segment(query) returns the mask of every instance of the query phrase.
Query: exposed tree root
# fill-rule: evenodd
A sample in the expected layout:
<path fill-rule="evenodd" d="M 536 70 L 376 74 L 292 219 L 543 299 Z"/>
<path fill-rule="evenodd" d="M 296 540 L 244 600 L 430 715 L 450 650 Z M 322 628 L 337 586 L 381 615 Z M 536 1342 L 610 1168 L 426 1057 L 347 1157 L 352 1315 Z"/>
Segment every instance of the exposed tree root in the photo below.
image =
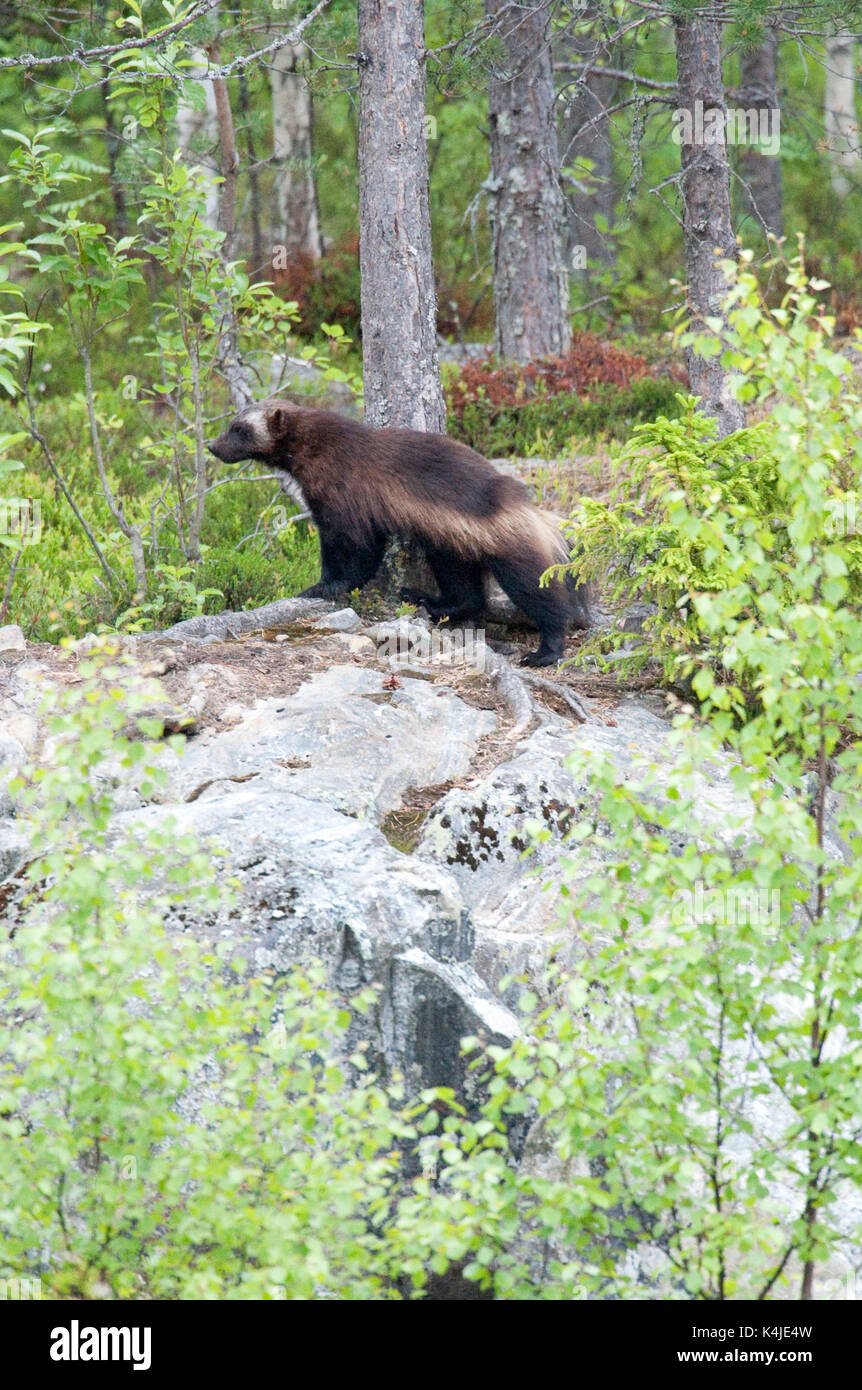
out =
<path fill-rule="evenodd" d="M 160 632 L 141 634 L 140 640 L 160 640 L 166 638 L 194 641 L 214 637 L 220 640 L 236 639 L 244 633 L 262 629 L 278 630 L 308 618 L 315 618 L 333 610 L 335 606 L 331 601 L 314 598 L 287 598 L 254 609 L 240 612 L 225 612 L 212 616 L 203 615 L 182 621 Z"/>
<path fill-rule="evenodd" d="M 515 740 L 526 732 L 536 713 L 535 707 L 520 673 L 516 671 L 506 659 L 483 643 L 477 654 L 477 664 L 489 677 L 495 689 L 512 716 L 513 726 L 506 735 L 507 740 Z"/>
<path fill-rule="evenodd" d="M 521 679 L 538 689 L 558 697 L 571 711 L 579 722 L 584 723 L 595 722 L 580 698 L 569 688 L 561 683 L 555 682 L 543 677 L 532 671 L 522 671 Z"/>

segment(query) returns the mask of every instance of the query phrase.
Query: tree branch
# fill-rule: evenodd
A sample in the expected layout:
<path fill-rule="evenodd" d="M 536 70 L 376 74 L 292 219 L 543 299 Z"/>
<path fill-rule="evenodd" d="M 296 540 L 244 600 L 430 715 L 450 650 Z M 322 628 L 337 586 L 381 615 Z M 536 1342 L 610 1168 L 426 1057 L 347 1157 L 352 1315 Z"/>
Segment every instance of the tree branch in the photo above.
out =
<path fill-rule="evenodd" d="M 117 44 L 85 49 L 79 45 L 67 52 L 53 55 L 38 55 L 27 53 L 0 58 L 0 70 L 11 68 L 45 68 L 70 63 L 85 67 L 92 63 L 101 63 L 119 54 L 158 46 L 199 19 L 203 18 L 214 10 L 221 0 L 203 0 L 184 19 L 176 21 L 149 35 L 123 41 Z M 237 58 L 223 66 L 210 68 L 205 75 L 205 80 L 225 78 L 243 70 L 264 56 L 290 44 L 297 43 L 306 29 L 329 4 L 331 0 L 319 0 L 312 10 L 290 30 L 259 50 Z M 122 74 L 127 80 L 131 74 Z"/>
<path fill-rule="evenodd" d="M 636 73 L 599 64 L 559 61 L 554 63 L 554 70 L 561 72 L 579 72 L 585 75 L 594 74 L 631 82 L 636 85 L 658 90 L 675 92 L 677 88 L 677 82 L 655 80 L 643 77 Z"/>
<path fill-rule="evenodd" d="M 0 58 L 0 70 L 15 67 L 35 68 L 56 66 L 68 62 L 78 63 L 85 66 L 92 62 L 101 62 L 120 53 L 152 47 L 165 41 L 214 9 L 220 0 L 200 0 L 200 4 L 184 18 L 166 26 L 150 35 L 122 41 L 118 44 L 101 46 L 93 49 L 85 50 L 79 45 L 67 53 L 39 56 L 28 53 Z"/>

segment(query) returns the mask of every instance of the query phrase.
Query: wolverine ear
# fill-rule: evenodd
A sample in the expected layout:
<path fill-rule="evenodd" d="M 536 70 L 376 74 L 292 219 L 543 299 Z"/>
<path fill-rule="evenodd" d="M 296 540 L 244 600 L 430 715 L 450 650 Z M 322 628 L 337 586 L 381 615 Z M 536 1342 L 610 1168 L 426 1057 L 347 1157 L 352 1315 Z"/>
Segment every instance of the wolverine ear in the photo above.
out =
<path fill-rule="evenodd" d="M 268 413 L 268 424 L 270 436 L 274 439 L 282 439 L 289 431 L 289 412 L 282 406 L 273 406 Z"/>

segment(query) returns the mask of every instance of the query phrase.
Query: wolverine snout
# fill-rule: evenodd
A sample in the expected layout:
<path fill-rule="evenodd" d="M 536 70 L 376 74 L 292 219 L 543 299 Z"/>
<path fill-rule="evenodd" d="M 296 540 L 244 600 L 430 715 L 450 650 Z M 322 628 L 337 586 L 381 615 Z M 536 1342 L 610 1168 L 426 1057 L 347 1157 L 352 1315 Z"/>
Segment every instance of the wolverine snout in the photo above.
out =
<path fill-rule="evenodd" d="M 206 444 L 208 451 L 223 463 L 232 464 L 248 459 L 251 455 L 249 441 L 238 437 L 235 431 L 228 431 L 220 436 L 215 440 Z"/>

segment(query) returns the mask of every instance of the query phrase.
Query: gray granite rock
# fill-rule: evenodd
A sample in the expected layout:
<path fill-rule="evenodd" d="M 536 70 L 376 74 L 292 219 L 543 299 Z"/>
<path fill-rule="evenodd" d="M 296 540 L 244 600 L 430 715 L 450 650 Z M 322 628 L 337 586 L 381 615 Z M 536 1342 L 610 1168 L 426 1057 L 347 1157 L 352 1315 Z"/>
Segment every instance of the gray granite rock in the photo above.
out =
<path fill-rule="evenodd" d="M 328 805 L 360 818 L 378 820 L 398 805 L 407 788 L 439 784 L 465 773 L 480 737 L 496 727 L 495 715 L 468 705 L 449 689 L 420 680 L 402 679 L 399 689 L 384 688 L 385 673 L 356 666 L 334 666 L 305 683 L 293 696 L 262 700 L 228 731 L 205 733 L 189 745 L 183 756 L 165 755 L 171 779 L 160 795 L 165 801 L 205 798 L 222 794 L 225 783 L 254 778 L 260 796 L 276 789 Z"/>

